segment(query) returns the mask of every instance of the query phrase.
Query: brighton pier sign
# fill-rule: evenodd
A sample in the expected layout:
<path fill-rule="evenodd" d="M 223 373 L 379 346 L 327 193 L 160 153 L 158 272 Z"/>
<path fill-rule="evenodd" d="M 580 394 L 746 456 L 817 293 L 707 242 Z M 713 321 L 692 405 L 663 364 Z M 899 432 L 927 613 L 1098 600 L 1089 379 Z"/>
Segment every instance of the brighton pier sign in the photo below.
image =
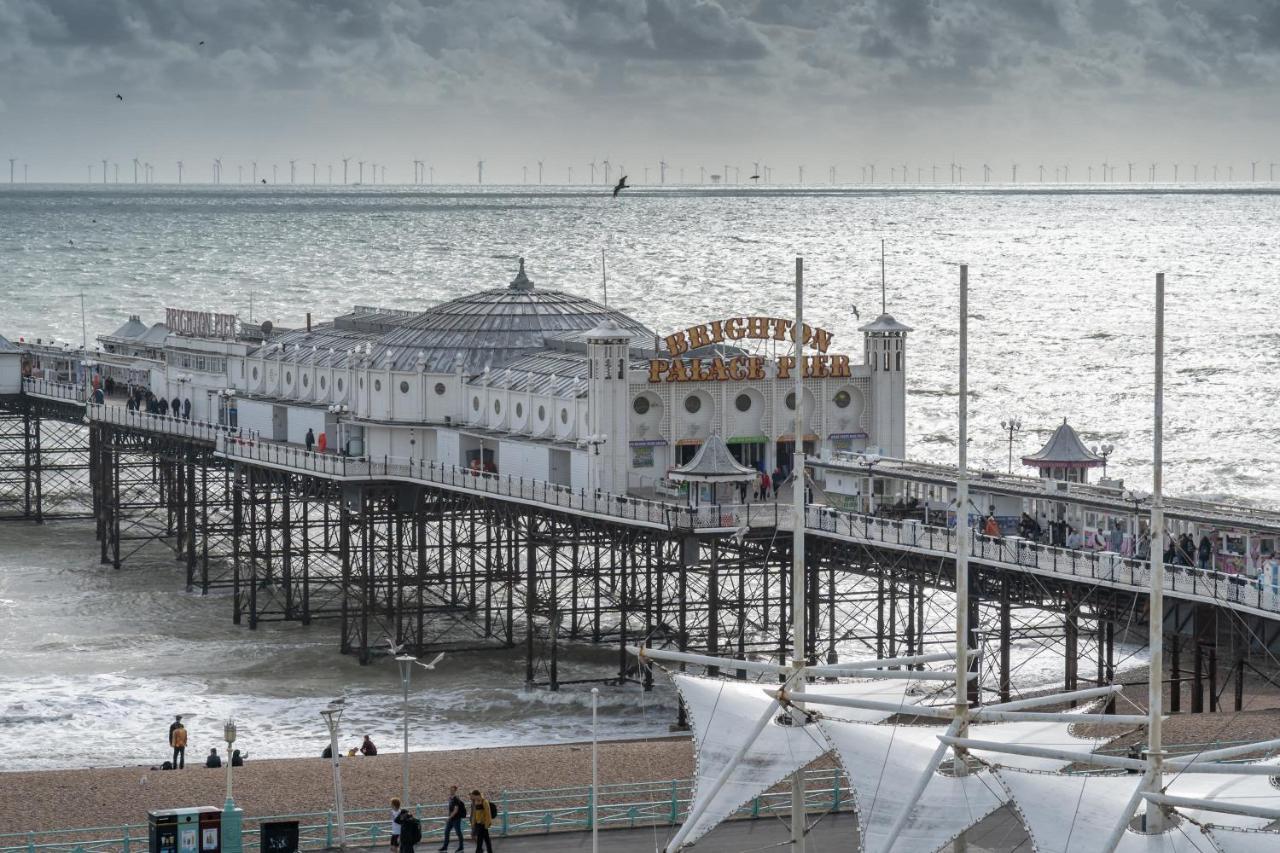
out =
<path fill-rule="evenodd" d="M 221 338 L 234 339 L 237 331 L 237 315 L 197 311 L 170 307 L 166 309 L 166 325 L 170 332 L 189 337 Z"/>
<path fill-rule="evenodd" d="M 691 327 L 664 338 L 668 358 L 652 358 L 649 365 L 649 382 L 759 381 L 771 378 L 788 379 L 795 368 L 795 356 L 781 356 L 774 362 L 757 355 L 716 355 L 687 357 L 688 353 L 713 345 L 744 340 L 795 341 L 795 322 L 780 318 L 752 316 L 717 320 Z M 805 324 L 802 331 L 804 344 L 818 352 L 803 359 L 802 369 L 804 378 L 846 378 L 851 375 L 848 355 L 826 355 L 833 336 L 825 330 Z"/>

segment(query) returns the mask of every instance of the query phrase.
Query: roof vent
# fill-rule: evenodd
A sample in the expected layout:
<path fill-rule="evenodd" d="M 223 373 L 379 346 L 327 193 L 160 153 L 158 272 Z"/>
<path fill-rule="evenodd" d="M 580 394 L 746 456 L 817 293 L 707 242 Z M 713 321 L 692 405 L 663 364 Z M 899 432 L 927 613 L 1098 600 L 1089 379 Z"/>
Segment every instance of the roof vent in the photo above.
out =
<path fill-rule="evenodd" d="M 519 269 L 517 275 L 509 285 L 510 289 L 517 290 L 533 290 L 534 286 L 532 282 L 527 276 L 525 270 L 524 258 L 522 256 L 519 260 Z"/>

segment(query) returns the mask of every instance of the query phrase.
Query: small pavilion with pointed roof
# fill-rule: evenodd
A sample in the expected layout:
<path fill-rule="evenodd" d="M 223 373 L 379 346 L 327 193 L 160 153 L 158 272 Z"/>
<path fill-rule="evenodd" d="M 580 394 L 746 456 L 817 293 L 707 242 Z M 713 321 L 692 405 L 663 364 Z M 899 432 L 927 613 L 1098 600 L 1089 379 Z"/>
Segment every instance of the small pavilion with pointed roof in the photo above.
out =
<path fill-rule="evenodd" d="M 1038 469 L 1042 478 L 1081 483 L 1088 483 L 1088 470 L 1105 464 L 1103 458 L 1086 447 L 1077 433 L 1064 418 L 1062 423 L 1054 432 L 1042 448 L 1035 453 L 1022 457 L 1023 464 Z"/>
<path fill-rule="evenodd" d="M 690 483 L 689 496 L 690 505 L 738 502 L 738 491 L 742 483 L 753 484 L 760 472 L 742 465 L 735 460 L 723 438 L 717 434 L 711 434 L 692 459 L 684 465 L 671 470 L 668 475 L 672 481 Z"/>

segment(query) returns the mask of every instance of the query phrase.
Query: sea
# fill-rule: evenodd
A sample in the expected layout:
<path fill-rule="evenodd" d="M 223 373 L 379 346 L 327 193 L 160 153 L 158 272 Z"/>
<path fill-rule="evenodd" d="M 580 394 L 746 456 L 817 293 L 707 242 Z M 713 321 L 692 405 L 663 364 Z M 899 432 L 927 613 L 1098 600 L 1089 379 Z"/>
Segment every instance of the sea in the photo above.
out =
<path fill-rule="evenodd" d="M 584 294 L 631 314 L 660 335 L 723 316 L 793 313 L 795 257 L 804 257 L 806 320 L 833 333 L 832 351 L 861 356 L 860 326 L 886 310 L 913 329 L 907 339 L 907 447 L 912 459 L 955 460 L 959 265 L 968 264 L 970 285 L 970 460 L 994 471 L 1037 449 L 1065 417 L 1091 445 L 1114 444 L 1107 473 L 1136 488 L 1150 488 L 1155 275 L 1167 273 L 1165 487 L 1171 495 L 1280 507 L 1280 189 L 1270 184 L 893 187 L 640 187 L 613 198 L 606 187 L 0 185 L 0 335 L 77 343 L 114 330 L 131 315 L 159 322 L 167 306 L 226 312 L 288 328 L 368 305 L 414 310 L 511 281 L 522 257 L 534 285 Z M 385 749 L 399 748 L 403 707 L 399 674 L 390 660 L 366 666 L 339 654 L 333 625 L 264 625 L 254 632 L 230 623 L 230 597 L 184 593 L 180 566 L 154 546 L 115 570 L 101 566 L 91 524 L 0 525 L 0 735 L 10 746 L 3 770 L 153 764 L 163 761 L 168 721 L 181 712 L 189 725 L 193 757 L 219 745 L 223 719 L 235 718 L 250 758 L 319 755 L 328 738 L 318 710 L 345 696 L 342 746 L 355 746 L 366 732 Z M 411 749 L 436 749 L 573 741 L 590 737 L 590 685 L 525 690 L 521 650 L 448 655 L 433 672 L 416 669 L 408 703 Z M 675 720 L 675 696 L 662 676 L 651 694 L 633 686 L 604 686 L 599 697 L 601 737 L 654 737 Z M 604 678 L 616 672 L 616 649 L 567 648 L 560 664 L 576 678 Z M 1018 654 L 1021 686 L 1055 679 L 1062 663 L 1030 641 Z M 1001 421 L 1022 422 L 1011 443 Z"/>

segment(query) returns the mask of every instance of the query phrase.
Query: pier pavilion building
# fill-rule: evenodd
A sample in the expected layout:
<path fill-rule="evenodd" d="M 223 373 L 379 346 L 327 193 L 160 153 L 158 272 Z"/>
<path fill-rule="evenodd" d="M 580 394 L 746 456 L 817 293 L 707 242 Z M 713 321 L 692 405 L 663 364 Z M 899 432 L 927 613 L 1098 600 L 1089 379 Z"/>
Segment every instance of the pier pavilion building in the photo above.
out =
<path fill-rule="evenodd" d="M 309 433 L 330 452 L 359 456 L 420 459 L 537 479 L 568 488 L 651 494 L 673 489 L 666 473 L 690 461 L 711 435 L 722 437 L 738 463 L 763 471 L 789 468 L 794 433 L 793 322 L 782 318 L 747 316 L 716 319 L 662 336 L 626 314 L 581 296 L 536 285 L 522 262 L 508 286 L 478 291 L 419 312 L 360 307 L 331 321 L 294 329 L 248 328 L 229 316 L 170 309 L 163 358 L 151 383 L 152 390 L 191 409 L 191 418 L 231 425 L 263 439 L 301 444 Z M 825 459 L 835 452 L 868 450 L 899 458 L 905 454 L 905 340 L 910 329 L 886 314 L 864 326 L 860 355 L 839 354 L 832 333 L 806 324 L 803 409 L 806 453 Z"/>

